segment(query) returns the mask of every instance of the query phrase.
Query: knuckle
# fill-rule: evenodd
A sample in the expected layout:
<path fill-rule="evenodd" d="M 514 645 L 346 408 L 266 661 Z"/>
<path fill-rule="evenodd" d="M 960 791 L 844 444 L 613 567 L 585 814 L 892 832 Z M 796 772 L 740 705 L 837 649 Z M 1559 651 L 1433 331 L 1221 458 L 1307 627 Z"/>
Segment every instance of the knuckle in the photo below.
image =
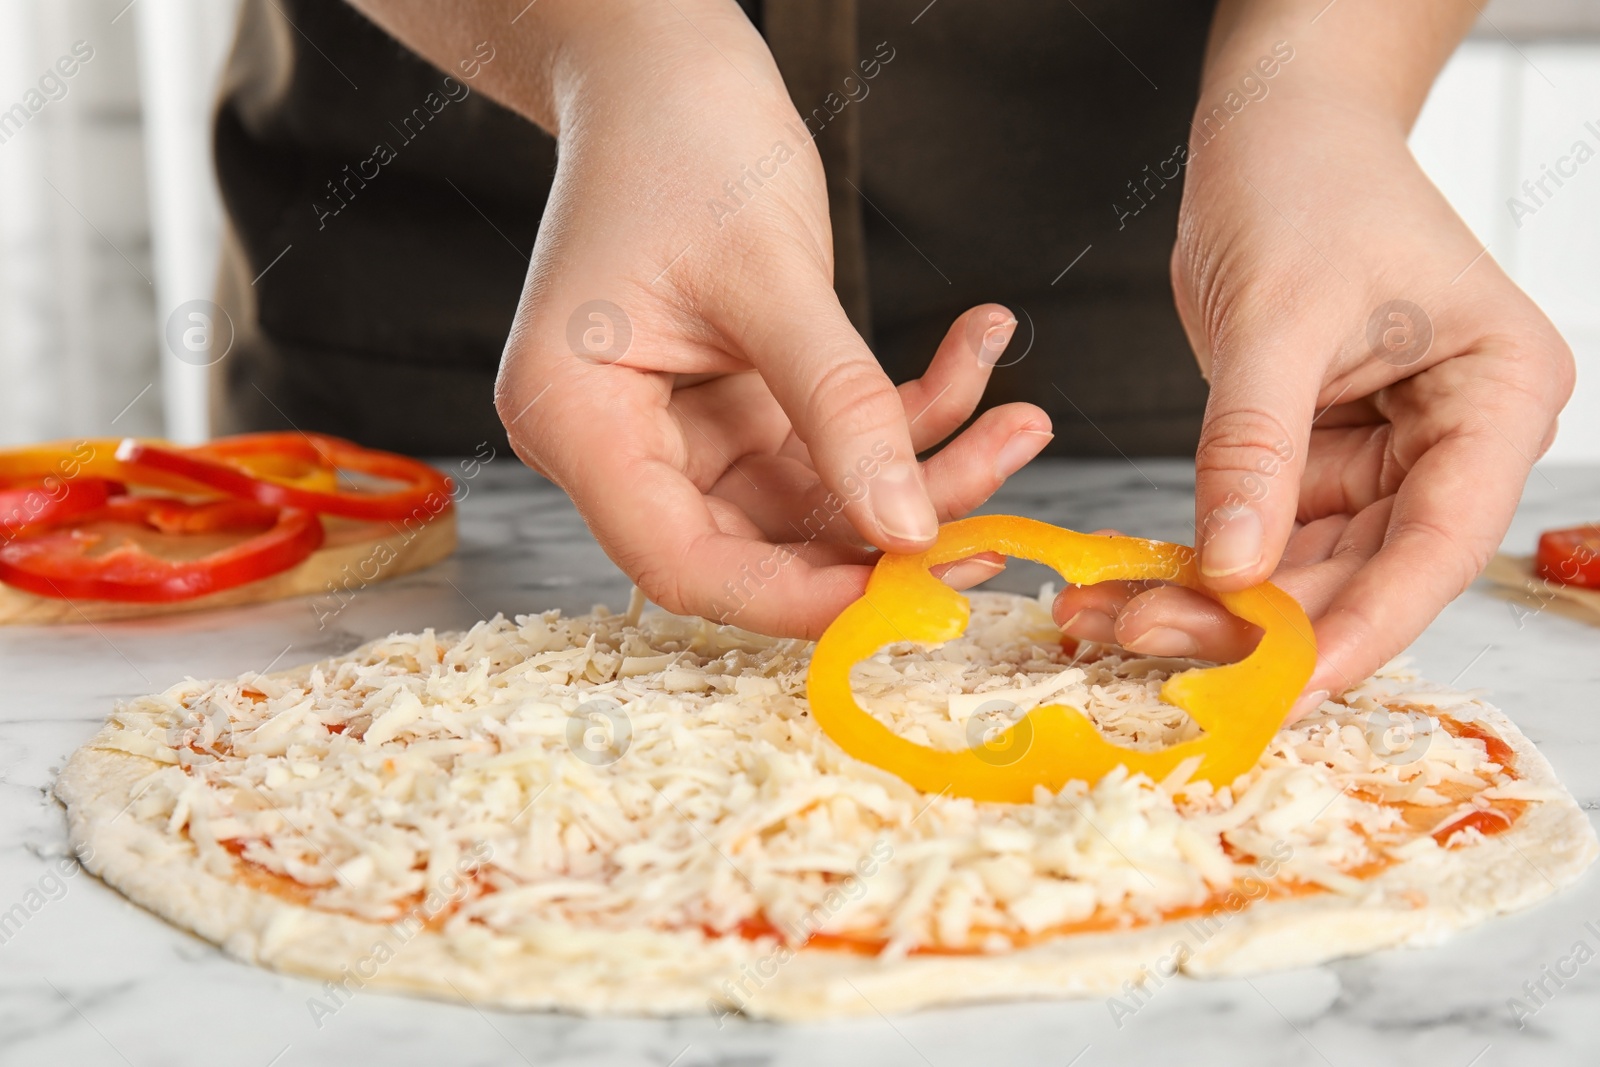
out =
<path fill-rule="evenodd" d="M 1577 383 L 1577 367 L 1575 357 L 1569 345 L 1558 335 L 1554 340 L 1551 351 L 1553 378 L 1557 396 L 1557 407 L 1563 406 L 1571 398 Z"/>
<path fill-rule="evenodd" d="M 1393 623 L 1387 611 L 1375 610 L 1370 601 L 1341 603 L 1330 609 L 1318 625 L 1324 621 L 1337 618 L 1348 632 L 1364 635 L 1364 646 L 1355 662 L 1346 661 L 1340 665 L 1350 679 L 1364 679 L 1401 651 L 1404 645 L 1392 638 Z"/>
<path fill-rule="evenodd" d="M 1240 351 L 1259 348 L 1263 337 L 1290 336 L 1309 305 L 1325 303 L 1329 297 L 1328 266 L 1313 254 L 1267 255 L 1246 232 L 1234 227 L 1213 228 L 1205 214 L 1198 212 L 1181 220 L 1170 266 L 1176 286 L 1180 280 L 1198 318 L 1194 325 L 1204 336 L 1210 360 L 1220 366 Z"/>
<path fill-rule="evenodd" d="M 880 369 L 855 359 L 840 359 L 827 367 L 815 384 L 809 402 L 809 420 L 814 427 L 827 426 L 835 435 L 848 437 L 893 426 L 896 421 L 904 422 L 904 411 L 898 395 Z"/>
<path fill-rule="evenodd" d="M 1423 414 L 1434 436 L 1454 432 L 1489 439 L 1488 430 L 1503 440 L 1511 440 L 1523 454 L 1541 455 L 1552 439 L 1557 417 L 1568 402 L 1576 385 L 1576 364 L 1570 347 L 1552 329 L 1516 339 L 1492 340 L 1483 344 L 1495 357 L 1485 370 L 1469 371 L 1467 361 L 1450 361 L 1439 368 L 1443 372 L 1426 397 L 1430 401 Z"/>
<path fill-rule="evenodd" d="M 1529 395 L 1537 405 L 1553 413 L 1563 407 L 1573 394 L 1577 379 L 1576 363 L 1570 346 L 1552 327 L 1536 332 L 1530 340 L 1512 344 L 1509 349 L 1510 357 L 1506 385 Z"/>
<path fill-rule="evenodd" d="M 1207 418 L 1202 428 L 1196 459 L 1197 474 L 1235 473 L 1244 472 L 1269 474 L 1277 468 L 1268 461 L 1263 469 L 1264 452 L 1281 465 L 1293 454 L 1292 437 L 1281 419 L 1264 408 L 1237 408 Z"/>
<path fill-rule="evenodd" d="M 646 560 L 639 558 L 625 558 L 616 560 L 624 573 L 629 574 L 648 600 L 673 614 L 692 614 L 691 610 L 685 599 L 680 577 L 680 569 L 657 559 Z"/>
<path fill-rule="evenodd" d="M 1398 492 L 1415 459 L 1401 455 L 1393 424 L 1384 422 L 1368 431 L 1370 447 L 1377 455 L 1377 475 L 1368 493 L 1358 491 L 1367 487 L 1353 468 L 1347 469 L 1344 475 L 1346 485 L 1358 490 L 1351 497 L 1352 502 L 1361 501 L 1362 507 Z"/>
<path fill-rule="evenodd" d="M 504 425 L 514 415 L 517 405 L 514 396 L 516 389 L 503 366 L 497 375 L 493 392 L 493 399 L 497 414 Z"/>
<path fill-rule="evenodd" d="M 1448 594 L 1453 597 L 1466 590 L 1484 570 L 1497 547 L 1496 542 L 1484 537 L 1463 537 L 1460 532 L 1436 522 L 1420 517 L 1411 517 L 1394 523 L 1389 534 L 1391 540 L 1414 538 L 1432 543 L 1438 550 L 1430 552 L 1431 566 L 1441 573 L 1452 576 Z"/>
<path fill-rule="evenodd" d="M 526 465 L 545 477 L 549 477 L 549 470 L 543 459 L 538 434 L 526 424 L 533 420 L 521 418 L 527 412 L 532 395 L 525 398 L 522 392 L 506 384 L 503 372 L 494 391 L 494 402 L 496 411 L 514 454 Z"/>
<path fill-rule="evenodd" d="M 970 485 L 951 490 L 943 499 L 938 501 L 940 522 L 952 521 L 964 517 L 984 504 L 992 496 L 994 489 L 976 485 Z"/>
<path fill-rule="evenodd" d="M 732 570 L 708 573 L 695 563 L 714 534 L 709 534 L 678 542 L 666 549 L 658 545 L 641 545 L 614 553 L 612 558 L 652 603 L 673 614 L 706 618 L 718 622 L 742 625 L 743 612 L 760 594 L 770 576 L 757 583 L 748 564 Z"/>

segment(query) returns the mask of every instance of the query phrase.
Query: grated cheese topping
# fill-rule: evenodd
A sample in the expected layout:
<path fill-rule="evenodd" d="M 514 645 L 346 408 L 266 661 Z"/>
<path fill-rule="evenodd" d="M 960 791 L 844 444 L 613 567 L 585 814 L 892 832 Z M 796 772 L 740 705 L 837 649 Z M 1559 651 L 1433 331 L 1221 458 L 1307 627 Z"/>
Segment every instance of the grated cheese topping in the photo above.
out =
<path fill-rule="evenodd" d="M 1437 716 L 1472 721 L 1477 700 L 1425 684 L 1396 664 L 1278 735 L 1252 772 L 1222 791 L 1177 773 L 1162 784 L 1116 772 L 1091 789 L 1080 782 L 1021 806 L 922 795 L 892 776 L 846 757 L 810 720 L 804 690 L 810 645 L 657 612 L 641 616 L 637 602 L 627 614 L 499 616 L 460 634 L 393 634 L 342 657 L 278 674 L 184 683 L 117 708 L 109 746 L 163 763 L 130 808 L 195 849 L 208 870 L 368 921 L 394 921 L 467 857 L 485 858 L 445 927 L 550 942 L 558 930 L 688 930 L 804 941 L 819 933 L 867 942 L 888 953 L 948 949 L 999 951 L 1054 933 L 1143 922 L 1217 898 L 1273 856 L 1272 884 L 1359 894 L 1364 871 L 1482 839 L 1473 826 L 1433 839 L 1470 811 L 1537 799 L 1473 737 L 1451 733 Z M 1195 723 L 1157 696 L 1162 680 L 1197 662 L 1134 656 L 1109 647 L 1085 646 L 1075 661 L 1062 650 L 1046 589 L 1038 599 L 977 592 L 967 635 L 937 647 L 892 646 L 854 670 L 860 704 L 912 741 L 955 749 L 1049 701 L 1078 706 L 1116 743 L 1156 749 L 1198 734 Z M 1384 729 L 1410 730 L 1413 747 L 1401 752 Z"/>

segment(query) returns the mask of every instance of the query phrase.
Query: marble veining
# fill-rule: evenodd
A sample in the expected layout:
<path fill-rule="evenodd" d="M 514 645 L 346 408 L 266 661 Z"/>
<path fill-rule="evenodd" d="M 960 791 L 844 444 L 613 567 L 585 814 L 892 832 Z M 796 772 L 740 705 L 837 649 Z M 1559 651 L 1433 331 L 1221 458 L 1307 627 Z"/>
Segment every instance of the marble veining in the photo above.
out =
<path fill-rule="evenodd" d="M 1506 1004 L 1583 939 L 1600 948 L 1583 923 L 1600 923 L 1600 878 L 1594 875 L 1537 910 L 1490 923 L 1434 949 L 1400 951 L 1248 980 L 1167 982 L 1119 1028 L 1103 1000 L 1000 1004 L 802 1027 L 691 1018 L 598 1020 L 481 1011 L 472 1006 L 360 992 L 319 1026 L 306 1005 L 318 984 L 245 966 L 151 916 L 67 863 L 63 813 L 48 791 L 65 758 L 95 731 L 114 700 L 161 688 L 187 675 L 224 676 L 338 654 L 391 629 L 460 628 L 486 614 L 625 603 L 629 583 L 605 559 L 562 494 L 504 457 L 475 477 L 461 508 L 463 550 L 439 568 L 364 590 L 322 627 L 306 600 L 150 621 L 0 631 L 0 913 L 22 903 L 26 918 L 0 931 L 0 1065 L 131 1065 L 490 1064 L 778 1067 L 807 1063 L 882 1065 L 1098 1065 L 1165 1061 L 1233 1067 L 1422 1064 L 1455 1067 L 1600 1063 L 1600 961 L 1583 966 L 1519 1029 Z M 1599 630 L 1559 612 L 1516 607 L 1480 581 L 1444 613 L 1410 652 L 1431 677 L 1486 691 L 1538 742 L 1588 810 L 1600 808 Z M 1019 512 L 1084 529 L 1112 527 L 1140 535 L 1189 540 L 1193 479 L 1187 463 L 1140 459 L 1136 468 L 1123 461 L 1039 463 L 1026 470 L 985 509 Z M 1508 550 L 1527 553 L 1540 529 L 1600 518 L 1600 468 L 1549 466 L 1535 473 L 1507 540 Z M 1043 574 L 1019 565 L 996 580 L 995 587 L 1033 592 Z"/>

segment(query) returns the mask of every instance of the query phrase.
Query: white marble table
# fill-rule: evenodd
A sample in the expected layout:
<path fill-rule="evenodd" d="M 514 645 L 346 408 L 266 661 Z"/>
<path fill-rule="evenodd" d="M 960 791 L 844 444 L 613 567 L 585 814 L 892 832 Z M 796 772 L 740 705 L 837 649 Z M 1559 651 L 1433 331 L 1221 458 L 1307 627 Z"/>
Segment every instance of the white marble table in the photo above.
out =
<path fill-rule="evenodd" d="M 97 727 L 114 700 L 165 687 L 185 675 L 221 676 L 335 654 L 393 628 L 458 627 L 491 613 L 625 603 L 627 585 L 594 546 L 565 498 L 504 457 L 473 481 L 462 508 L 463 548 L 454 559 L 433 570 L 363 591 L 323 630 L 305 601 L 146 622 L 0 631 L 0 913 L 28 900 L 40 905 L 0 943 L 0 1065 L 138 1065 L 482 1064 L 627 1065 L 905 1064 L 1095 1065 L 1173 1061 L 1234 1066 L 1413 1064 L 1447 1067 L 1600 1063 L 1600 961 L 1587 964 L 1519 1031 L 1506 1002 L 1583 939 L 1600 948 L 1583 923 L 1600 919 L 1600 874 L 1528 914 L 1501 919 L 1436 949 L 1400 951 L 1247 981 L 1170 982 L 1119 1031 L 1103 1001 L 1007 1004 L 796 1028 L 692 1018 L 664 1022 L 516 1015 L 363 991 L 319 1027 L 306 1006 L 317 985 L 239 964 L 135 907 L 83 872 L 60 880 L 50 874 L 65 847 L 63 811 L 49 794 L 56 769 Z M 1587 810 L 1600 803 L 1599 631 L 1549 609 L 1522 618 L 1481 582 L 1449 608 L 1412 651 L 1430 677 L 1488 690 L 1545 751 Z M 1150 536 L 1187 540 L 1192 482 L 1185 463 L 1036 464 L 990 505 L 1086 529 L 1109 525 Z M 1528 552 L 1539 528 L 1600 517 L 1600 469 L 1554 467 L 1535 473 L 1507 546 Z M 1032 591 L 1039 575 L 1009 572 L 995 584 Z"/>

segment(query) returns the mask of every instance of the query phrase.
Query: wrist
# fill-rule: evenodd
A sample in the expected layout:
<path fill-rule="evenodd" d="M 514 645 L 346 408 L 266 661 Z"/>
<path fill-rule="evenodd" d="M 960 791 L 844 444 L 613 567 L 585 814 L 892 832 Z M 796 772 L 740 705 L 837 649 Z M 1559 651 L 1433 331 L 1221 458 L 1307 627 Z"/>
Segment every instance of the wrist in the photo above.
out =
<path fill-rule="evenodd" d="M 1232 93 L 1269 91 L 1283 100 L 1302 100 L 1326 109 L 1361 115 L 1374 124 L 1387 124 L 1408 132 L 1441 67 L 1471 26 L 1476 10 L 1455 0 L 1413 0 L 1392 10 L 1335 8 L 1321 0 L 1222 0 L 1213 22 L 1202 72 L 1199 112 L 1208 113 Z"/>
<path fill-rule="evenodd" d="M 587 102 L 599 107 L 667 90 L 681 92 L 698 81 L 709 87 L 733 80 L 739 89 L 733 100 L 768 94 L 783 96 L 782 82 L 764 43 L 735 0 L 678 0 L 664 5 L 653 0 L 585 0 L 581 3 L 528 3 L 524 0 L 457 0 L 446 10 L 434 0 L 348 0 L 374 22 L 444 71 L 467 70 L 470 56 L 472 87 L 556 137 Z"/>
<path fill-rule="evenodd" d="M 1252 97 L 1234 88 L 1212 98 L 1202 97 L 1191 126 L 1186 184 L 1201 187 L 1217 181 L 1244 188 L 1241 175 L 1260 185 L 1276 184 L 1276 175 L 1345 173 L 1357 162 L 1375 176 L 1402 164 L 1415 166 L 1407 143 L 1408 129 L 1392 115 L 1352 106 L 1347 100 L 1304 92 L 1280 94 L 1276 88 Z"/>
<path fill-rule="evenodd" d="M 551 6 L 560 12 L 553 20 L 548 60 L 547 129 L 559 138 L 588 120 L 639 114 L 657 116 L 683 105 L 722 112 L 734 101 L 771 101 L 789 107 L 787 93 L 767 46 L 734 0 L 678 0 L 671 4 L 625 0 L 607 3 Z"/>

